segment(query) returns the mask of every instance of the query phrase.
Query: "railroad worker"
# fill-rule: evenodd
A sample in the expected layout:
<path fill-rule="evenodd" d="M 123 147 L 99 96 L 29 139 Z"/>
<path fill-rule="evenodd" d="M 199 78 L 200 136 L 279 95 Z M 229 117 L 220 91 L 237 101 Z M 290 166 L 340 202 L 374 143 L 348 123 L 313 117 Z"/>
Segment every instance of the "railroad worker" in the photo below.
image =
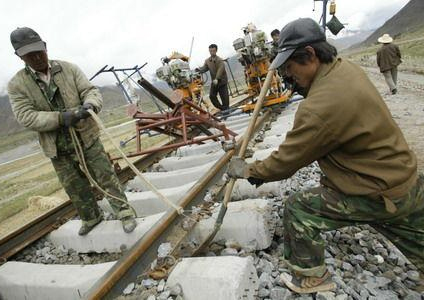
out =
<path fill-rule="evenodd" d="M 225 68 L 225 64 L 223 60 L 217 55 L 218 46 L 215 44 L 210 44 L 209 49 L 210 57 L 206 59 L 203 66 L 194 70 L 203 73 L 209 71 L 211 78 L 212 82 L 210 88 L 209 98 L 214 106 L 222 111 L 225 111 L 229 109 L 229 102 L 228 83 L 227 74 Z M 217 96 L 218 92 L 221 99 L 221 103 L 218 99 Z"/>
<path fill-rule="evenodd" d="M 383 73 L 386 82 L 392 94 L 397 94 L 397 67 L 401 62 L 401 55 L 399 47 L 393 43 L 393 38 L 388 34 L 382 34 L 384 35 L 378 38 L 378 42 L 382 44 L 382 46 L 377 52 L 377 64 L 380 68 L 380 72 Z"/>
<path fill-rule="evenodd" d="M 279 53 L 271 65 L 272 70 L 282 65 L 287 75 L 305 90 L 305 99 L 299 104 L 292 129 L 287 134 L 282 144 L 266 159 L 249 164 L 237 157 L 231 160 L 228 171 L 229 176 L 237 178 L 247 178 L 251 183 L 258 184 L 290 178 L 299 169 L 317 160 L 323 173 L 320 186 L 303 191 L 289 197 L 285 205 L 284 218 L 284 260 L 299 278 L 293 280 L 298 287 L 307 292 L 331 286 L 330 275 L 324 263 L 325 242 L 319 233 L 351 225 L 369 224 L 394 243 L 420 271 L 424 273 L 424 175 L 417 175 L 417 163 L 415 155 L 409 148 L 401 131 L 393 119 L 385 103 L 375 87 L 360 67 L 337 56 L 337 50 L 326 41 L 325 35 L 318 24 L 308 17 L 289 22 L 281 31 L 279 42 Z"/>
<path fill-rule="evenodd" d="M 79 231 L 79 235 L 85 235 L 96 225 L 101 222 L 103 215 L 96 201 L 87 178 L 80 168 L 70 133 L 70 128 L 74 128 L 77 132 L 78 140 L 82 146 L 87 167 L 93 177 L 102 188 L 112 195 L 123 200 L 108 199 L 115 213 L 122 222 L 124 232 L 132 232 L 136 226 L 135 215 L 127 203 L 127 199 L 99 138 L 99 129 L 87 110 L 98 113 L 101 109 L 103 101 L 99 90 L 90 83 L 80 69 L 75 65 L 68 62 L 57 60 L 48 60 L 46 44 L 32 28 L 22 27 L 15 30 L 10 34 L 11 42 L 17 56 L 25 63 L 25 67 L 16 74 L 10 81 L 8 85 L 8 93 L 13 111 L 19 123 L 27 128 L 38 132 L 40 145 L 45 155 L 50 158 L 60 181 L 76 209 L 82 221 L 82 225 Z"/>
<path fill-rule="evenodd" d="M 270 54 L 270 61 L 272 62 L 277 55 L 278 53 L 278 43 L 280 32 L 278 29 L 273 29 L 275 30 L 271 31 L 271 38 L 272 38 Z"/>

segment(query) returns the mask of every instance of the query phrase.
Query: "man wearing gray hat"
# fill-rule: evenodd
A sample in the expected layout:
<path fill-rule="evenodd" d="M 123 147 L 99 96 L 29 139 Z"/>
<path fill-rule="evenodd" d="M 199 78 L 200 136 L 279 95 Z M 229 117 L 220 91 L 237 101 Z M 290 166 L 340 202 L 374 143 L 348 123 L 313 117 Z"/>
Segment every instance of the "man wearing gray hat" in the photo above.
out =
<path fill-rule="evenodd" d="M 320 186 L 302 191 L 289 197 L 285 203 L 283 220 L 284 228 L 283 239 L 285 264 L 297 275 L 292 279 L 283 273 L 280 277 L 289 288 L 299 293 L 311 293 L 335 288 L 324 260 L 325 242 L 320 233 L 351 225 L 369 224 L 395 244 L 420 271 L 424 273 L 424 175 L 417 175 L 417 163 L 415 155 L 408 146 L 401 131 L 392 118 L 389 110 L 375 87 L 360 67 L 337 56 L 337 50 L 326 41 L 326 37 L 320 26 L 313 19 L 305 18 L 288 23 L 281 31 L 279 39 L 279 52 L 271 64 L 272 70 L 282 66 L 287 76 L 292 79 L 305 98 L 299 105 L 292 129 L 288 132 L 284 141 L 268 158 L 248 164 L 237 156 L 229 163 L 228 176 L 235 178 L 246 178 L 253 184 L 259 185 L 265 182 L 277 181 L 289 178 L 299 169 L 317 160 L 323 174 Z"/>
<path fill-rule="evenodd" d="M 132 232 L 136 226 L 134 213 L 127 203 L 127 199 L 99 138 L 99 130 L 95 122 L 91 117 L 89 110 L 98 113 L 101 109 L 103 101 L 99 90 L 90 83 L 82 72 L 76 65 L 61 60 L 48 60 L 46 44 L 36 32 L 30 28 L 22 27 L 13 31 L 10 37 L 16 55 L 24 61 L 25 67 L 16 74 L 10 81 L 8 85 L 8 92 L 13 111 L 19 123 L 27 128 L 38 132 L 40 144 L 45 155 L 50 158 L 61 183 L 75 207 L 82 221 L 82 225 L 79 231 L 79 235 L 85 235 L 102 220 L 102 213 L 94 197 L 88 178 L 90 174 L 104 191 L 113 197 L 108 198 L 115 213 L 122 222 L 124 232 Z M 75 149 L 75 143 L 82 145 L 86 168 L 80 168 L 80 162 Z M 71 137 L 70 128 L 74 128 L 76 133 L 76 140 Z"/>

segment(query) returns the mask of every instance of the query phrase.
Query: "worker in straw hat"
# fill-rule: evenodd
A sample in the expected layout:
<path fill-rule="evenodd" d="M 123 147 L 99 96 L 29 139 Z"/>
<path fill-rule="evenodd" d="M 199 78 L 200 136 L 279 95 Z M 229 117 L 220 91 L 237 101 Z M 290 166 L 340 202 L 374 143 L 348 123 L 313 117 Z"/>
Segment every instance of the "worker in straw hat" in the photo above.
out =
<path fill-rule="evenodd" d="M 312 293 L 336 288 L 325 262 L 325 241 L 320 233 L 347 226 L 369 224 L 395 244 L 420 271 L 424 273 L 424 176 L 417 173 L 417 160 L 378 91 L 362 69 L 357 65 L 337 55 L 337 50 L 326 41 L 326 37 L 320 26 L 311 18 L 302 18 L 289 23 L 282 29 L 279 38 L 278 53 L 269 68 L 274 69 L 282 66 L 286 75 L 293 80 L 295 89 L 300 89 L 305 98 L 300 104 L 296 112 L 293 126 L 278 149 L 266 158 L 249 163 L 237 156 L 232 159 L 228 168 L 228 175 L 233 178 L 245 178 L 252 184 L 259 185 L 263 183 L 288 179 L 300 169 L 317 160 L 323 174 L 320 186 L 306 189 L 290 196 L 285 202 L 283 221 L 283 257 L 285 264 L 295 276 L 291 277 L 284 271 L 280 277 L 286 286 L 298 293 Z"/>
<path fill-rule="evenodd" d="M 397 67 L 401 62 L 401 54 L 398 46 L 393 43 L 393 38 L 388 34 L 382 34 L 384 35 L 378 38 L 378 42 L 382 44 L 382 46 L 377 52 L 377 64 L 383 74 L 392 94 L 397 94 Z"/>

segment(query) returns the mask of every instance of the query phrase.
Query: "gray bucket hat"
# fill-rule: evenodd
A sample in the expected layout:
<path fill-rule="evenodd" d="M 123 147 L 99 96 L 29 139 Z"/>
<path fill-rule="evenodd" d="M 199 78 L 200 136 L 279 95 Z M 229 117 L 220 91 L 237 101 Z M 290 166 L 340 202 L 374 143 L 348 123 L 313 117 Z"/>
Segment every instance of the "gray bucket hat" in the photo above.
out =
<path fill-rule="evenodd" d="M 46 45 L 37 32 L 30 28 L 26 27 L 21 27 L 13 31 L 10 36 L 11 43 L 15 50 L 15 55 L 22 56 L 31 52 L 40 51 L 46 51 Z"/>
<path fill-rule="evenodd" d="M 322 29 L 317 22 L 310 18 L 300 18 L 291 22 L 284 26 L 280 33 L 278 44 L 278 53 L 269 68 L 270 69 L 276 69 L 286 62 L 286 61 L 297 48 L 311 44 L 317 42 L 326 41 L 326 36 Z"/>

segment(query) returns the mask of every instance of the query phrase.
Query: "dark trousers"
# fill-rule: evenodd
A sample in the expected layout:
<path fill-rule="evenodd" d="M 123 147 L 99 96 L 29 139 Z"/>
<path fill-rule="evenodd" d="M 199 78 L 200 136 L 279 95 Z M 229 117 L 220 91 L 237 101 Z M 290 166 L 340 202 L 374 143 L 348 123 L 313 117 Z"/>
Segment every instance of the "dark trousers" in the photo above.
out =
<path fill-rule="evenodd" d="M 228 87 L 226 82 L 225 84 L 217 85 L 213 85 L 212 83 L 210 90 L 209 97 L 213 105 L 217 108 L 221 110 L 227 110 L 229 107 L 229 100 Z M 221 103 L 218 99 L 217 96 L 218 92 L 221 99 Z"/>

